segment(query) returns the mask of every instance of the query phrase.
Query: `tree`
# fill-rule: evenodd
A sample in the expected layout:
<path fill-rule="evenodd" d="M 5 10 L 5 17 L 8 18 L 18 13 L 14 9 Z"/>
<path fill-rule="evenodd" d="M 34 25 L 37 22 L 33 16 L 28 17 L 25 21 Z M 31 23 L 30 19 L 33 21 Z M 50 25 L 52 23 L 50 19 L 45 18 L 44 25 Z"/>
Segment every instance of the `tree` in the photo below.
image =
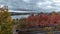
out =
<path fill-rule="evenodd" d="M 10 16 L 10 13 L 9 13 L 7 8 L 3 7 L 4 8 L 0 8 L 0 24 L 1 28 L 0 29 L 0 34 L 13 34 L 12 29 L 13 25 L 12 21 L 13 21 Z"/>
<path fill-rule="evenodd" d="M 60 23 L 55 26 L 55 30 L 60 31 Z"/>
<path fill-rule="evenodd" d="M 28 28 L 28 22 L 27 24 L 26 18 L 21 18 L 23 19 L 20 19 L 16 27 L 16 29 L 19 29 L 24 30 L 24 29 Z"/>
<path fill-rule="evenodd" d="M 56 12 L 52 12 L 49 18 L 49 22 L 50 26 L 54 26 L 56 22 L 57 13 Z"/>

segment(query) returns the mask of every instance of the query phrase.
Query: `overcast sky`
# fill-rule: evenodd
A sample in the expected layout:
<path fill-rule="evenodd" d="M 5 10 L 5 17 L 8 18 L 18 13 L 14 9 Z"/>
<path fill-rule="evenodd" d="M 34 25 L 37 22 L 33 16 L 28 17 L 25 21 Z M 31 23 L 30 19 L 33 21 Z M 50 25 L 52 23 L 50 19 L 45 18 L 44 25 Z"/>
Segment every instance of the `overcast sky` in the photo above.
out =
<path fill-rule="evenodd" d="M 48 12 L 55 11 L 60 11 L 60 0 L 0 0 L 0 5 L 7 5 L 9 8 L 10 9 L 14 11 L 16 10 L 17 11 L 21 11 L 18 9 L 27 9 L 32 10 L 38 12 L 42 12 L 40 11 L 44 12 Z"/>

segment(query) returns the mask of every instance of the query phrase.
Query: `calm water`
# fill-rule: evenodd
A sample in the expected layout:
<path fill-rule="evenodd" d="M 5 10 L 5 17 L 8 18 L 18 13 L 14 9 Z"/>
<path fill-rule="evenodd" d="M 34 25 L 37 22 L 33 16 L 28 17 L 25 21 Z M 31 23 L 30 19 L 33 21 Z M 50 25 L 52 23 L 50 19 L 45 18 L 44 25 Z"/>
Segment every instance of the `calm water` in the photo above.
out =
<path fill-rule="evenodd" d="M 30 15 L 15 15 L 10 17 L 14 18 L 12 19 L 22 18 L 26 18 Z"/>

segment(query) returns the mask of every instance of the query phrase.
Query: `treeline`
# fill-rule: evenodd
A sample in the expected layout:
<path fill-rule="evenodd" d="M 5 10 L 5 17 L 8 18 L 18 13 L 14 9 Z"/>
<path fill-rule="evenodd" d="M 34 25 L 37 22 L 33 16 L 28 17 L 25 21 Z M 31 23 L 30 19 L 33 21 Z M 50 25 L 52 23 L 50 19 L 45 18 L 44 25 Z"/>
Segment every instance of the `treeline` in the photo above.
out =
<path fill-rule="evenodd" d="M 9 13 L 7 8 L 5 7 L 1 8 L 0 9 L 0 34 L 13 34 L 13 29 L 14 25 L 16 25 L 15 28 L 17 29 L 21 29 L 22 30 L 28 28 L 35 28 L 42 27 L 42 29 L 45 28 L 43 29 L 48 30 L 55 29 L 50 27 L 54 26 L 52 27 L 57 27 L 59 31 L 60 27 L 60 14 L 55 12 L 49 13 L 51 14 L 47 13 L 49 14 L 44 13 L 40 13 L 36 15 L 35 16 L 32 12 L 31 15 L 27 18 L 16 19 L 12 19 L 11 16 L 11 14 Z M 49 28 L 48 29 L 48 27 L 49 27 Z"/>
<path fill-rule="evenodd" d="M 10 12 L 11 16 L 18 15 L 26 15 L 31 13 L 22 13 Z"/>
<path fill-rule="evenodd" d="M 60 14 L 55 12 L 50 12 L 52 13 L 40 13 L 36 15 L 35 15 L 32 13 L 28 18 L 24 18 L 18 19 L 18 21 L 19 25 L 15 28 L 19 29 L 18 28 L 22 29 L 31 28 L 47 28 L 45 27 L 50 28 L 54 29 L 52 30 L 60 30 L 59 27 L 60 29 Z M 57 28 L 58 29 L 56 29 L 56 28 Z"/>

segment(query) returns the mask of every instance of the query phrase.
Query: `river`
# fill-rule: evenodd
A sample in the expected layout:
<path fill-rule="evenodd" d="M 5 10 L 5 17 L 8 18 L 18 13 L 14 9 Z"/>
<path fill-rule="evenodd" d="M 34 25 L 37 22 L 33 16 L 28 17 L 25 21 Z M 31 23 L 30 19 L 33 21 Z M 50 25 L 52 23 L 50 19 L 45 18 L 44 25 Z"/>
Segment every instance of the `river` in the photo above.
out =
<path fill-rule="evenodd" d="M 15 15 L 10 17 L 12 17 L 12 19 L 17 19 L 18 17 L 18 19 L 22 18 L 26 18 L 30 15 Z"/>

